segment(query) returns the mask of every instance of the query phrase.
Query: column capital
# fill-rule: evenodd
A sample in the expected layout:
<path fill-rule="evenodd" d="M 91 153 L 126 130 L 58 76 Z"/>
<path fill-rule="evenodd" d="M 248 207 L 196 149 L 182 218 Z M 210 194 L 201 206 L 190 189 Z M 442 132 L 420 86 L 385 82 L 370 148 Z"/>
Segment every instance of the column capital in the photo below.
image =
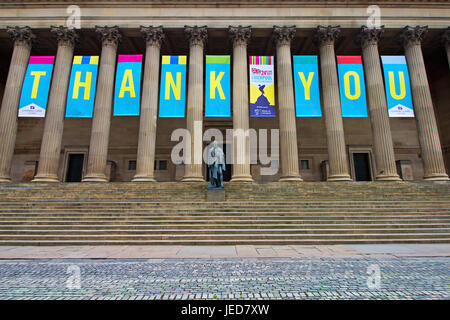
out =
<path fill-rule="evenodd" d="M 186 37 L 189 42 L 190 46 L 195 45 L 204 45 L 206 42 L 208 37 L 207 26 L 189 26 L 185 25 L 185 30 L 184 30 Z"/>
<path fill-rule="evenodd" d="M 79 38 L 77 33 L 74 28 L 70 28 L 63 26 L 51 26 L 50 30 L 55 36 L 58 42 L 58 45 L 63 44 L 61 45 L 66 45 L 74 47 L 76 42 L 78 42 Z"/>
<path fill-rule="evenodd" d="M 428 31 L 428 26 L 422 26 L 424 27 L 418 26 L 413 27 L 409 26 L 405 26 L 407 27 L 404 27 L 398 39 L 403 45 L 405 47 L 412 44 L 416 45 L 420 45 Z"/>
<path fill-rule="evenodd" d="M 140 30 L 143 35 L 143 36 L 146 41 L 147 45 L 150 45 L 160 47 L 165 38 L 165 36 L 164 31 L 162 26 L 152 27 L 154 26 L 147 26 L 149 27 L 144 26 L 140 26 Z"/>
<path fill-rule="evenodd" d="M 294 38 L 296 31 L 296 27 L 295 25 L 290 27 L 285 26 L 281 27 L 282 26 L 274 26 L 273 29 L 273 37 L 275 42 L 277 46 L 282 45 L 290 45 L 291 42 Z"/>
<path fill-rule="evenodd" d="M 314 42 L 319 46 L 321 46 L 330 43 L 334 43 L 335 40 L 339 37 L 340 31 L 340 27 L 339 25 L 335 26 L 327 25 L 329 26 L 319 26 L 321 25 L 317 26 L 316 31 L 314 37 Z"/>
<path fill-rule="evenodd" d="M 377 45 L 381 38 L 381 37 L 385 30 L 384 26 L 380 26 L 379 28 L 369 28 L 366 26 L 361 26 L 360 31 L 357 36 L 355 41 L 363 47 L 367 45 L 373 44 Z"/>
<path fill-rule="evenodd" d="M 11 38 L 14 42 L 22 42 L 27 44 L 31 46 L 35 41 L 36 37 L 29 26 L 19 27 L 20 26 L 15 26 L 13 27 L 7 27 L 7 32 Z"/>
<path fill-rule="evenodd" d="M 446 47 L 450 46 L 450 27 L 448 27 L 443 33 L 441 36 L 441 40 L 445 47 Z"/>
<path fill-rule="evenodd" d="M 232 26 L 229 26 L 229 35 L 232 41 L 233 41 L 233 45 L 247 45 L 248 42 L 251 36 L 251 26 L 244 27 L 240 25 L 236 27 Z"/>
<path fill-rule="evenodd" d="M 119 27 L 117 26 L 110 27 L 106 26 L 103 27 L 99 26 L 95 26 L 95 30 L 98 34 L 102 42 L 102 45 L 105 45 L 112 44 L 117 46 L 121 40 L 122 37 L 119 31 Z"/>

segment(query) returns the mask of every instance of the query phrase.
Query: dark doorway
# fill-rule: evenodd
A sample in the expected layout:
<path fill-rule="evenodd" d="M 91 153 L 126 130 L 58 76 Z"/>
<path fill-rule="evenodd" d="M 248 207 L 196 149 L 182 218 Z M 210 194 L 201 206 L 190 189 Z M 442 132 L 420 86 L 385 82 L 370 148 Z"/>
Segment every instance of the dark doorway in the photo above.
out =
<path fill-rule="evenodd" d="M 83 167 L 84 159 L 84 154 L 69 154 L 68 164 L 67 171 L 66 182 L 81 182 L 82 178 Z"/>
<path fill-rule="evenodd" d="M 358 181 L 371 181 L 370 165 L 369 161 L 369 153 L 353 153 L 353 157 L 355 173 L 355 180 Z"/>
<path fill-rule="evenodd" d="M 223 172 L 223 181 L 226 182 L 230 181 L 232 176 L 232 165 L 227 163 L 226 166 L 226 170 L 227 171 Z M 223 148 L 225 159 L 227 159 L 227 144 L 223 144 L 222 148 Z M 206 165 L 206 181 L 209 181 L 209 171 Z"/>

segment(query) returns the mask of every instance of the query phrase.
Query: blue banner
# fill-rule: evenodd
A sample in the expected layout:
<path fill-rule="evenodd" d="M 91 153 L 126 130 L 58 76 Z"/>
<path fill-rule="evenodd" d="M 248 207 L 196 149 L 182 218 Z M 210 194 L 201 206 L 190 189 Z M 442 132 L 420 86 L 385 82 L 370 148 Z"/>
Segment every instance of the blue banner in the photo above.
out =
<path fill-rule="evenodd" d="M 413 108 L 408 70 L 405 57 L 403 56 L 381 56 L 383 66 L 384 74 L 386 95 L 389 117 L 414 117 L 414 113 Z"/>
<path fill-rule="evenodd" d="M 294 70 L 295 97 L 296 109 L 296 117 L 321 117 L 320 95 L 319 90 L 319 83 L 318 60 L 316 55 L 306 55 L 304 56 L 293 56 Z"/>
<path fill-rule="evenodd" d="M 141 79 L 142 59 L 142 55 L 118 55 L 118 62 L 116 74 L 114 104 L 114 116 L 139 116 L 140 106 L 140 87 Z"/>
<path fill-rule="evenodd" d="M 186 56 L 162 56 L 161 76 L 159 114 L 159 117 L 176 117 L 183 118 L 185 115 L 185 103 L 186 81 Z"/>
<path fill-rule="evenodd" d="M 337 56 L 339 82 L 342 116 L 345 117 L 368 117 L 367 110 L 364 76 L 361 56 Z"/>
<path fill-rule="evenodd" d="M 206 58 L 206 75 L 205 106 L 205 117 L 231 117 L 230 86 L 231 81 L 230 64 L 230 56 L 208 55 Z"/>
<path fill-rule="evenodd" d="M 66 117 L 70 117 L 91 118 L 93 113 L 98 67 L 99 56 L 74 56 L 70 79 L 69 88 L 67 99 Z"/>
<path fill-rule="evenodd" d="M 46 108 L 49 91 L 51 80 L 54 61 L 54 56 L 31 56 L 30 58 L 22 88 L 19 106 L 19 110 L 18 117 L 45 117 Z"/>

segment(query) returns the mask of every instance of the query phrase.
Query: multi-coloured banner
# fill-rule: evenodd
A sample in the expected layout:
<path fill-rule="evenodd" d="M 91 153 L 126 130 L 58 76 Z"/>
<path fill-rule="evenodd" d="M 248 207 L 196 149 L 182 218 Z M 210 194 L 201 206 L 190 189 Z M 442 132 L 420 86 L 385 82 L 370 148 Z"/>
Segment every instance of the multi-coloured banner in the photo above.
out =
<path fill-rule="evenodd" d="M 337 56 L 338 69 L 340 93 L 342 116 L 345 117 L 368 117 L 367 110 L 364 76 L 361 56 Z"/>
<path fill-rule="evenodd" d="M 386 94 L 389 117 L 414 117 L 409 77 L 405 56 L 381 56 L 383 66 L 385 83 Z"/>
<path fill-rule="evenodd" d="M 142 70 L 142 54 L 136 55 L 119 55 L 118 60 L 115 85 L 114 106 L 114 116 L 139 116 L 140 106 L 141 68 Z"/>
<path fill-rule="evenodd" d="M 69 88 L 67 99 L 66 117 L 73 117 L 88 118 L 92 117 L 94 105 L 97 77 L 99 56 L 74 56 L 70 79 Z"/>
<path fill-rule="evenodd" d="M 250 80 L 250 117 L 275 117 L 275 100 L 274 77 L 274 69 L 273 56 L 249 56 Z"/>
<path fill-rule="evenodd" d="M 231 81 L 230 66 L 230 56 L 226 55 L 206 55 L 206 78 L 205 101 L 205 117 L 231 117 L 230 83 Z"/>
<path fill-rule="evenodd" d="M 296 117 L 321 117 L 320 97 L 319 88 L 319 83 L 318 60 L 316 55 L 306 55 L 304 56 L 293 56 L 294 70 L 295 97 L 296 107 Z"/>
<path fill-rule="evenodd" d="M 45 117 L 46 108 L 49 91 L 51 80 L 54 61 L 54 56 L 31 56 L 29 62 L 24 80 L 20 100 L 18 117 Z"/>
<path fill-rule="evenodd" d="M 186 56 L 162 56 L 161 79 L 160 94 L 159 117 L 185 117 L 185 104 L 186 82 Z"/>

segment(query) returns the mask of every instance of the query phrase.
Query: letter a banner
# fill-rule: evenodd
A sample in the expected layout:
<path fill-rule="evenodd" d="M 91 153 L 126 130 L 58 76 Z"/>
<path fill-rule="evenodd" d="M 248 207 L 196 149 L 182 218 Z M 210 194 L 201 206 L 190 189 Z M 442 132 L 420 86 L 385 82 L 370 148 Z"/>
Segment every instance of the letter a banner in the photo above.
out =
<path fill-rule="evenodd" d="M 205 100 L 205 117 L 231 117 L 230 89 L 230 56 L 226 55 L 206 55 L 206 77 Z"/>
<path fill-rule="evenodd" d="M 342 116 L 345 117 L 368 117 L 367 110 L 364 76 L 361 56 L 337 56 L 339 83 L 341 104 Z"/>
<path fill-rule="evenodd" d="M 118 64 L 116 74 L 114 102 L 114 116 L 138 116 L 140 109 L 140 87 L 141 79 L 142 59 L 142 55 L 138 54 L 139 55 L 118 55 Z"/>
<path fill-rule="evenodd" d="M 384 71 L 385 87 L 389 117 L 414 117 L 414 114 L 410 87 L 409 76 L 405 56 L 381 56 Z"/>
<path fill-rule="evenodd" d="M 274 62 L 273 56 L 249 56 L 250 80 L 250 117 L 275 117 L 275 100 L 274 77 Z"/>
<path fill-rule="evenodd" d="M 295 97 L 296 107 L 296 117 L 321 117 L 320 97 L 319 88 L 319 83 L 318 60 L 316 55 L 306 55 L 304 56 L 293 56 L 294 70 Z"/>
<path fill-rule="evenodd" d="M 31 56 L 29 62 L 22 88 L 20 100 L 18 117 L 45 117 L 46 107 L 49 91 L 51 80 L 54 61 L 54 56 Z"/>
<path fill-rule="evenodd" d="M 185 102 L 186 80 L 186 56 L 162 56 L 161 79 L 160 92 L 159 117 L 174 117 L 183 118 L 185 115 Z"/>
<path fill-rule="evenodd" d="M 70 79 L 68 94 L 67 99 L 66 117 L 91 118 L 93 113 L 96 87 L 99 56 L 74 56 Z"/>

